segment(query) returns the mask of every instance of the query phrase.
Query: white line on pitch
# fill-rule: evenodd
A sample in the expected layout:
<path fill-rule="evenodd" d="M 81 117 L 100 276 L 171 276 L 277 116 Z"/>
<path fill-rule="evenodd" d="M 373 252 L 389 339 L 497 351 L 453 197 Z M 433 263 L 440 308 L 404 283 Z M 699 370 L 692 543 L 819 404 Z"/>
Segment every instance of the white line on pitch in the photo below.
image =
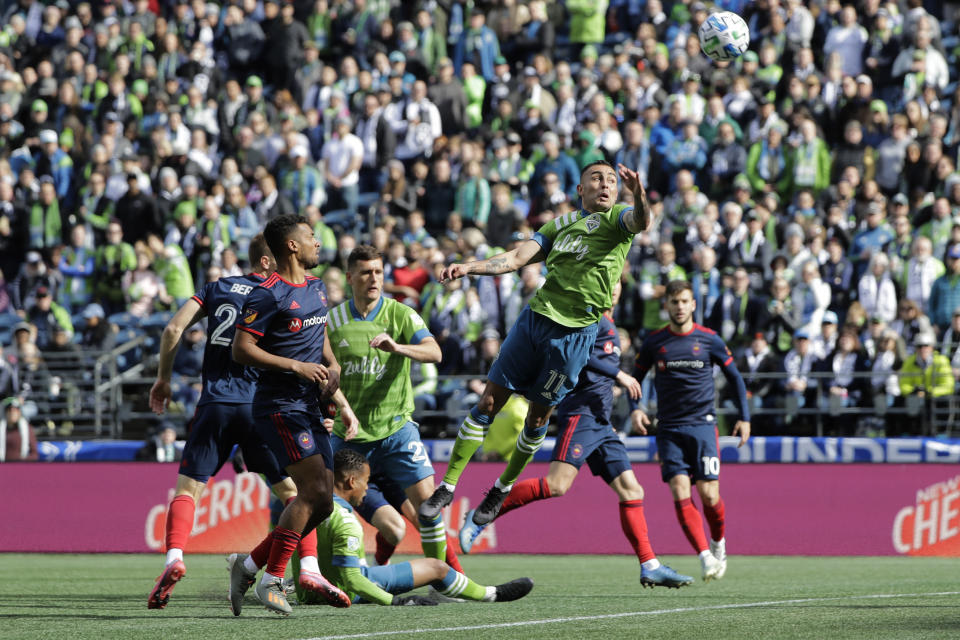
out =
<path fill-rule="evenodd" d="M 586 616 L 581 616 L 478 625 L 438 628 L 386 631 L 357 634 L 318 636 L 307 640 L 345 640 L 359 638 L 386 637 L 407 634 L 440 633 L 473 630 L 484 630 L 528 626 L 544 624 L 556 624 L 583 621 L 604 620 L 630 617 L 647 616 L 677 613 L 686 613 L 708 611 L 823 602 L 872 599 L 886 599 L 916 597 L 949 596 L 960 595 L 960 591 L 895 594 L 872 594 L 864 595 L 798 599 L 690 607 Z"/>

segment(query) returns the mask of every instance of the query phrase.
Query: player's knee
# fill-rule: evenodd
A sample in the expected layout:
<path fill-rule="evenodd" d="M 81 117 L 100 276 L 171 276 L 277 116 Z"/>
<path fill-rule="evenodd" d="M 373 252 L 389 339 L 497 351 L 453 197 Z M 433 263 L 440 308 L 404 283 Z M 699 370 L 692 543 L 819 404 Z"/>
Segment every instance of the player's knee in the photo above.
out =
<path fill-rule="evenodd" d="M 430 581 L 440 580 L 447 576 L 447 574 L 450 568 L 445 562 L 435 558 L 429 558 L 428 557 L 426 567 L 431 572 Z"/>
<path fill-rule="evenodd" d="M 558 479 L 549 481 L 550 497 L 560 497 L 566 494 L 572 485 L 572 482 L 564 479 Z"/>
<path fill-rule="evenodd" d="M 388 520 L 386 519 L 374 523 L 379 533 L 391 544 L 395 546 L 404 538 L 406 531 L 406 526 L 402 518 L 392 518 Z"/>

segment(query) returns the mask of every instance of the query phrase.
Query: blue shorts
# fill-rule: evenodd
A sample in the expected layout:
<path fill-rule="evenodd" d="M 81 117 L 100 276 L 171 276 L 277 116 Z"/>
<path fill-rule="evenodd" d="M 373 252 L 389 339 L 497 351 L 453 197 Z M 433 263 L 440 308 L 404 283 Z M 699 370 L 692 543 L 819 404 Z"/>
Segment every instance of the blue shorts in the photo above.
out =
<path fill-rule="evenodd" d="M 579 469 L 586 460 L 593 475 L 602 477 L 605 482 L 609 484 L 624 472 L 632 469 L 625 445 L 619 438 L 611 425 L 605 424 L 598 424 L 592 416 L 587 414 L 558 415 L 560 428 L 554 448 L 552 460 L 568 463 Z"/>
<path fill-rule="evenodd" d="M 413 589 L 414 585 L 412 568 L 409 562 L 373 567 L 363 566 L 359 567 L 365 577 L 385 591 L 394 595 L 404 593 Z M 362 602 L 362 598 L 358 596 L 354 598 L 354 603 Z"/>
<path fill-rule="evenodd" d="M 286 477 L 274 456 L 255 433 L 251 404 L 228 404 L 209 402 L 198 407 L 189 425 L 189 433 L 178 472 L 199 482 L 205 483 L 218 472 L 230 457 L 235 445 L 239 445 L 243 453 L 245 463 L 250 471 L 264 474 L 272 486 Z"/>
<path fill-rule="evenodd" d="M 714 423 L 704 423 L 696 425 L 686 425 L 677 427 L 659 428 L 656 436 L 656 440 L 663 482 L 668 482 L 672 477 L 682 474 L 690 476 L 693 481 L 702 480 L 718 480 L 720 464 L 717 427 Z"/>
<path fill-rule="evenodd" d="M 365 442 L 345 441 L 340 437 L 335 435 L 329 436 L 334 453 L 342 448 L 348 448 L 358 452 L 367 459 L 374 474 L 388 479 L 394 483 L 402 490 L 414 485 L 426 478 L 434 476 L 434 470 L 426 450 L 420 438 L 417 422 L 408 421 L 396 432 L 381 440 Z"/>
<path fill-rule="evenodd" d="M 283 469 L 301 460 L 314 455 L 321 455 L 327 468 L 333 471 L 333 455 L 330 442 L 330 436 L 323 424 L 323 418 L 320 411 L 312 412 L 300 409 L 287 409 L 265 414 L 255 413 L 254 418 L 257 433 L 275 457 L 279 466 Z"/>
<path fill-rule="evenodd" d="M 576 385 L 581 371 L 589 360 L 598 330 L 598 323 L 580 328 L 564 327 L 543 316 L 532 311 L 528 306 L 523 309 L 515 324 L 510 330 L 488 374 L 488 379 L 494 383 L 523 395 L 532 402 L 546 406 L 556 406 Z"/>
<path fill-rule="evenodd" d="M 405 492 L 396 483 L 380 474 L 372 475 L 369 482 L 367 491 L 361 504 L 355 510 L 363 519 L 372 524 L 372 519 L 375 512 L 383 506 L 389 505 L 402 514 L 402 504 L 407 498 Z"/>

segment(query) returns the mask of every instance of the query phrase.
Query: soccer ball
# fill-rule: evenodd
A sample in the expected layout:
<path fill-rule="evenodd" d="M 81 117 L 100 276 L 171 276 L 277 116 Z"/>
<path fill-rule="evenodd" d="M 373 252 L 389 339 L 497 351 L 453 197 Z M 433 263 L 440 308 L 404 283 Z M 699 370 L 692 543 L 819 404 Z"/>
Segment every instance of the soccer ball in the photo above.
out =
<path fill-rule="evenodd" d="M 702 50 L 707 56 L 716 61 L 726 61 L 731 60 L 741 55 L 747 50 L 750 40 L 750 35 L 748 26 L 740 16 L 731 12 L 719 12 L 710 15 L 701 25 L 698 34 Z"/>

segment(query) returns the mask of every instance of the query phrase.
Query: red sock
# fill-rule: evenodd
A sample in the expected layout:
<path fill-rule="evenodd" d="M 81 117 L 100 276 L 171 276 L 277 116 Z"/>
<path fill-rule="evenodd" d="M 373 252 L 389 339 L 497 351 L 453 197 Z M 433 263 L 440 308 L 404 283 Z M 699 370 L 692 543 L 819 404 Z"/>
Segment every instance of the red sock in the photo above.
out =
<path fill-rule="evenodd" d="M 298 544 L 297 550 L 300 558 L 309 557 L 309 556 L 316 557 L 318 556 L 317 537 L 316 529 L 311 529 L 310 531 L 302 536 Z"/>
<path fill-rule="evenodd" d="M 270 531 L 265 537 L 250 553 L 250 558 L 258 567 L 262 567 L 267 563 L 269 556 L 273 540 L 273 531 Z"/>
<path fill-rule="evenodd" d="M 697 553 L 707 550 L 708 546 L 703 530 L 702 520 L 698 510 L 693 504 L 691 499 L 688 498 L 683 500 L 675 501 L 675 509 L 678 520 L 688 540 Z"/>
<path fill-rule="evenodd" d="M 534 501 L 550 498 L 551 496 L 549 487 L 546 478 L 539 478 L 537 479 L 526 479 L 515 483 L 499 512 L 498 517 L 512 510 Z"/>
<path fill-rule="evenodd" d="M 273 533 L 273 542 L 271 546 L 267 565 L 266 572 L 276 577 L 281 578 L 284 576 L 287 564 L 301 539 L 301 534 L 281 527 L 276 527 Z"/>
<path fill-rule="evenodd" d="M 723 500 L 719 499 L 717 503 L 712 506 L 704 503 L 703 509 L 711 534 L 711 539 L 717 543 L 724 538 L 725 526 L 725 506 Z"/>
<path fill-rule="evenodd" d="M 451 536 L 447 536 L 446 555 L 445 560 L 448 565 L 456 571 L 462 574 L 464 573 L 458 557 L 454 548 L 454 540 Z"/>
<path fill-rule="evenodd" d="M 179 495 L 172 500 L 168 508 L 166 523 L 165 545 L 167 550 L 174 548 L 184 550 L 193 526 L 196 506 L 193 497 L 188 495 Z"/>
<path fill-rule="evenodd" d="M 643 499 L 619 502 L 619 509 L 621 525 L 624 533 L 634 550 L 640 562 L 645 562 L 656 557 L 653 551 L 648 538 L 648 532 L 643 510 Z"/>
<path fill-rule="evenodd" d="M 378 565 L 384 565 L 392 556 L 397 546 L 391 543 L 379 532 L 376 535 L 376 548 L 374 556 Z"/>

